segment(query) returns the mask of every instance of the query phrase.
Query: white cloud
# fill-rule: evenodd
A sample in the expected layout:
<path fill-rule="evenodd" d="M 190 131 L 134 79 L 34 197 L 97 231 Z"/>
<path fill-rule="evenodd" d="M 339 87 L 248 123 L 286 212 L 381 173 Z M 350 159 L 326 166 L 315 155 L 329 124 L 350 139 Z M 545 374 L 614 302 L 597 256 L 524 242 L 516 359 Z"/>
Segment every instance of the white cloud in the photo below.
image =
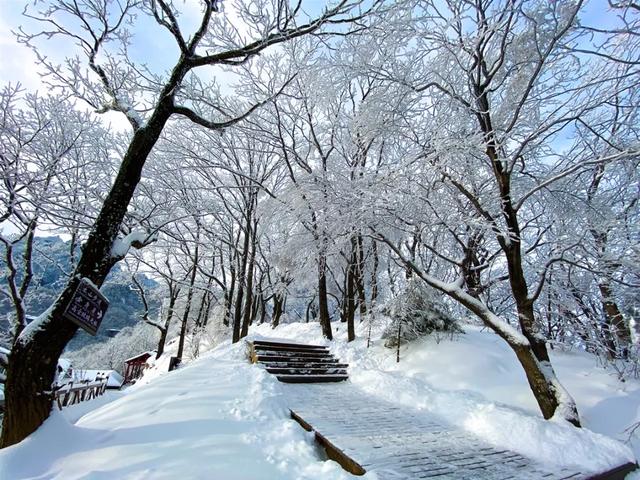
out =
<path fill-rule="evenodd" d="M 33 91 L 43 88 L 36 64 L 36 58 L 33 52 L 25 46 L 18 43 L 12 30 L 16 30 L 22 22 L 21 14 L 23 6 L 20 2 L 8 1 L 10 2 L 3 2 L 2 9 L 2 15 L 0 18 L 0 84 L 15 83 L 19 82 L 27 89 Z"/>

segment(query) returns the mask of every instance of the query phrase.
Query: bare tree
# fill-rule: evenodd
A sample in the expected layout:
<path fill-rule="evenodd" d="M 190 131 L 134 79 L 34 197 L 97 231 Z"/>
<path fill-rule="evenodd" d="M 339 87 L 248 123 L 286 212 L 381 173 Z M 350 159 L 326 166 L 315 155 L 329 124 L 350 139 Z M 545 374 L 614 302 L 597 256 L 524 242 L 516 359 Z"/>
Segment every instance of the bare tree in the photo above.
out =
<path fill-rule="evenodd" d="M 219 98 L 210 98 L 207 92 L 217 90 L 198 79 L 197 70 L 205 67 L 242 65 L 267 48 L 307 34 L 312 34 L 333 23 L 343 25 L 361 18 L 363 14 L 358 1 L 343 0 L 314 19 L 303 21 L 300 5 L 291 7 L 287 2 L 261 5 L 259 17 L 254 16 L 255 4 L 239 12 L 241 18 L 250 24 L 249 32 L 261 32 L 260 36 L 245 42 L 245 36 L 220 13 L 220 1 L 203 0 L 201 20 L 195 31 L 187 36 L 179 25 L 177 8 L 173 3 L 162 0 L 152 2 L 80 1 L 71 3 L 60 0 L 53 0 L 39 12 L 26 14 L 44 25 L 44 31 L 34 34 L 22 32 L 21 40 L 34 47 L 52 85 L 81 98 L 98 111 L 117 111 L 125 115 L 133 131 L 117 175 L 82 250 L 76 269 L 67 286 L 46 314 L 23 330 L 15 343 L 7 372 L 6 405 L 0 446 L 5 447 L 20 441 L 40 426 L 51 410 L 51 388 L 56 368 L 56 360 L 77 329 L 75 325 L 65 320 L 63 314 L 80 279 L 85 278 L 100 286 L 113 265 L 125 256 L 130 246 L 141 247 L 149 240 L 136 235 L 118 241 L 119 228 L 124 218 L 130 201 L 141 178 L 144 164 L 170 118 L 176 114 L 206 128 L 222 130 L 252 113 L 274 95 L 280 87 L 274 86 L 275 91 L 265 92 L 263 100 L 250 104 L 241 113 L 226 104 Z M 137 14 L 152 18 L 160 28 L 172 38 L 177 50 L 177 57 L 167 76 L 157 75 L 127 56 L 130 33 L 128 28 Z M 39 39 L 57 37 L 72 42 L 82 50 L 86 67 L 79 59 L 69 59 L 62 69 L 37 49 Z"/>

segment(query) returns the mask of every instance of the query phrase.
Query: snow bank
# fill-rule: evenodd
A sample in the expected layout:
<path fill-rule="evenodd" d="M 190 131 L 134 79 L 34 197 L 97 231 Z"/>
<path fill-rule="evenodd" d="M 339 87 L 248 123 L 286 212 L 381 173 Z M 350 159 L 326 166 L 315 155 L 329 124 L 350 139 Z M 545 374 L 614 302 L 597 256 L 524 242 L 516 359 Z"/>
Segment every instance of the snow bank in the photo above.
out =
<path fill-rule="evenodd" d="M 56 412 L 36 433 L 18 445 L 0 451 L 0 480 L 33 479 L 148 479 L 301 480 L 306 479 L 339 480 L 355 478 L 326 457 L 310 435 L 289 418 L 283 386 L 263 370 L 247 363 L 244 342 L 233 346 L 227 342 L 175 371 L 167 373 L 168 362 L 175 346 L 170 343 L 166 354 L 132 387 Z M 514 355 L 495 334 L 471 328 L 456 341 L 423 340 L 402 348 L 402 363 L 395 364 L 395 350 L 383 348 L 379 328 L 375 329 L 373 346 L 367 350 L 364 330 L 356 341 L 347 345 L 343 326 L 339 324 L 335 342 L 324 341 L 317 324 L 283 325 L 274 331 L 267 325 L 252 328 L 250 338 L 259 337 L 328 345 L 341 360 L 350 363 L 350 381 L 364 392 L 401 404 L 416 412 L 427 411 L 498 446 L 502 446 L 534 458 L 547 465 L 574 466 L 595 471 L 633 460 L 633 454 L 626 446 L 601 434 L 621 435 L 625 427 L 640 419 L 640 382 L 621 383 L 595 364 L 590 356 L 575 353 L 554 355 L 554 365 L 562 381 L 576 398 L 584 425 L 594 430 L 577 429 L 563 422 L 543 421 Z M 362 479 L 375 480 L 377 476 L 368 472 Z"/>
<path fill-rule="evenodd" d="M 57 412 L 33 435 L 18 445 L 0 451 L 0 480 L 11 480 L 32 478 L 69 480 L 78 479 L 223 479 L 227 480 L 268 479 L 351 479 L 335 462 L 326 459 L 314 443 L 313 438 L 289 418 L 278 382 L 264 371 L 247 363 L 244 344 L 232 346 L 226 344 L 174 372 L 163 374 L 110 397 L 110 401 L 77 419 L 72 410 Z M 90 402 L 78 406 L 90 408 Z"/>
<path fill-rule="evenodd" d="M 331 345 L 332 350 L 341 360 L 350 363 L 350 381 L 369 394 L 409 407 L 427 411 L 441 418 L 443 422 L 455 425 L 480 437 L 492 445 L 509 449 L 547 464 L 598 472 L 636 459 L 634 453 L 624 444 L 609 437 L 614 435 L 620 440 L 626 439 L 623 430 L 635 421 L 640 421 L 640 382 L 619 383 L 611 373 L 598 367 L 591 356 L 577 353 L 553 355 L 554 367 L 564 385 L 576 399 L 585 428 L 578 429 L 563 421 L 545 421 L 541 416 L 524 374 L 514 354 L 502 339 L 490 332 L 474 327 L 465 327 L 466 334 L 437 343 L 433 337 L 414 342 L 401 349 L 401 363 L 395 363 L 396 350 L 382 347 L 379 332 L 375 332 L 373 346 L 367 350 L 364 325 L 360 325 L 359 338 L 348 345 L 342 327 L 333 343 L 322 339 L 318 324 L 291 324 L 273 331 L 267 326 L 258 327 L 251 332 L 256 337 L 278 336 L 284 340 Z"/>

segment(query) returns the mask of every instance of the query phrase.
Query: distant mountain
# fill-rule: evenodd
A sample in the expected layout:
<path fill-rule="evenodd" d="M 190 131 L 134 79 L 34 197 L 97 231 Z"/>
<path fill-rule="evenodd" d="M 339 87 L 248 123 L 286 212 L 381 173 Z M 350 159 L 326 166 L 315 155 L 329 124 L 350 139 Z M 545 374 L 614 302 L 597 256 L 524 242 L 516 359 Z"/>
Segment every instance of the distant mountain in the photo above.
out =
<path fill-rule="evenodd" d="M 70 251 L 70 243 L 56 236 L 36 237 L 34 247 L 33 263 L 34 277 L 26 301 L 28 316 L 38 316 L 50 306 L 66 283 L 67 275 L 72 269 Z M 139 319 L 143 306 L 137 293 L 119 265 L 115 265 L 100 291 L 110 300 L 109 308 L 98 333 L 94 338 L 80 329 L 66 349 L 77 350 L 88 344 L 104 341 L 116 330 L 135 324 Z M 9 298 L 0 298 L 0 333 L 5 332 L 10 328 L 8 318 L 13 312 L 13 306 Z M 6 284 L 8 275 L 5 259 L 0 257 L 0 284 Z M 143 284 L 151 291 L 158 288 L 158 284 L 152 279 L 143 277 Z M 152 314 L 158 311 L 159 303 L 152 300 L 150 307 Z M 13 257 L 21 261 L 22 250 L 18 247 Z"/>

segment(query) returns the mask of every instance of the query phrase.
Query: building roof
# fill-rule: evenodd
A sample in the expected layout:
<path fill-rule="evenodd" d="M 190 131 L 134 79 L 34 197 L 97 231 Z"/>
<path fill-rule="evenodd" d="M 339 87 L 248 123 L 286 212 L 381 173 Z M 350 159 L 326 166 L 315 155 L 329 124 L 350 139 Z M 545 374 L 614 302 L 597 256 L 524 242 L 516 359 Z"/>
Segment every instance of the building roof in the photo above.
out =
<path fill-rule="evenodd" d="M 125 360 L 125 363 L 129 363 L 137 360 L 140 361 L 144 361 L 157 352 L 153 351 L 148 351 L 143 353 L 142 353 L 130 358 Z"/>

